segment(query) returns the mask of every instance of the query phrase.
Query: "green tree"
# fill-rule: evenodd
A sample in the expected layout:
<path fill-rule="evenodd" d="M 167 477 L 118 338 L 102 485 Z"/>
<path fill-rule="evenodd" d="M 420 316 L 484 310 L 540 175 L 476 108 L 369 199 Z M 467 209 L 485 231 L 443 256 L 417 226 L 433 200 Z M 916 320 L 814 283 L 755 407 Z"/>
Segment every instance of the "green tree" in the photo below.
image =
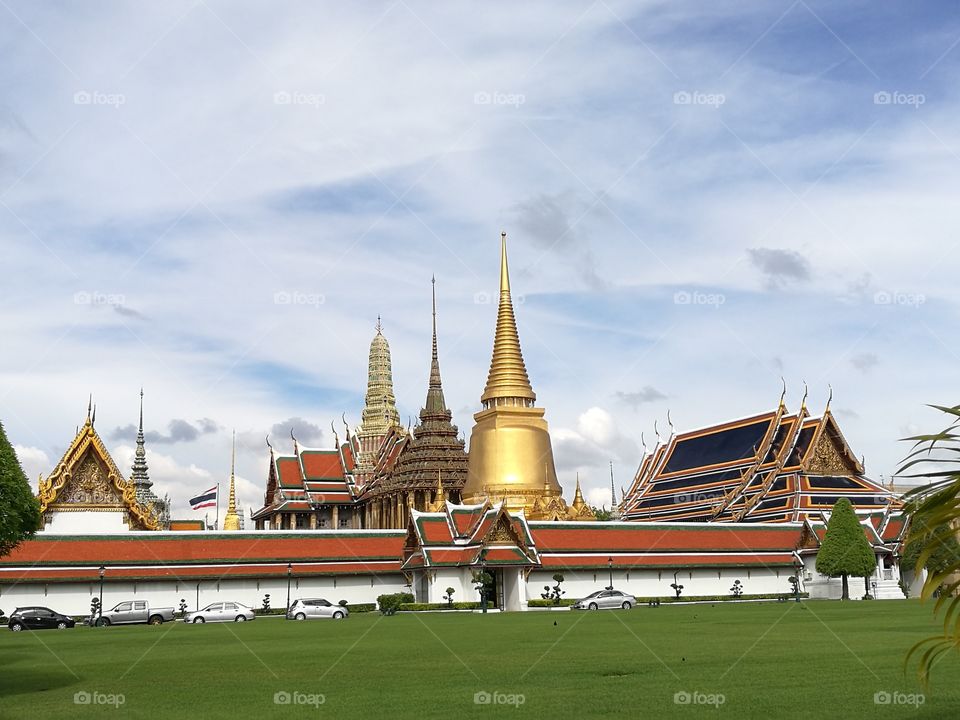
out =
<path fill-rule="evenodd" d="M 825 575 L 842 578 L 842 600 L 849 600 L 848 576 L 865 577 L 874 571 L 876 564 L 876 558 L 850 502 L 847 498 L 840 498 L 833 507 L 825 538 L 817 555 L 816 564 L 817 571 Z"/>
<path fill-rule="evenodd" d="M 593 512 L 597 521 L 611 521 L 615 519 L 612 511 L 603 507 L 599 507 L 591 506 L 591 509 Z"/>
<path fill-rule="evenodd" d="M 0 556 L 7 555 L 22 541 L 29 538 L 40 528 L 41 520 L 39 503 L 33 493 L 13 448 L 9 441 L 0 422 Z"/>
<path fill-rule="evenodd" d="M 939 432 L 905 438 L 915 443 L 898 471 L 899 475 L 927 480 L 928 484 L 907 493 L 905 510 L 911 520 L 905 544 L 905 562 L 911 559 L 916 572 L 925 567 L 929 570 L 921 592 L 922 601 L 935 596 L 934 615 L 943 614 L 943 632 L 916 643 L 906 655 L 906 664 L 919 652 L 918 674 L 924 686 L 928 685 L 930 672 L 944 653 L 960 646 L 960 596 L 956 593 L 960 585 L 957 576 L 960 571 L 960 555 L 957 542 L 957 529 L 960 525 L 960 452 L 960 405 L 949 407 L 932 405 L 949 417 L 950 426 Z"/>

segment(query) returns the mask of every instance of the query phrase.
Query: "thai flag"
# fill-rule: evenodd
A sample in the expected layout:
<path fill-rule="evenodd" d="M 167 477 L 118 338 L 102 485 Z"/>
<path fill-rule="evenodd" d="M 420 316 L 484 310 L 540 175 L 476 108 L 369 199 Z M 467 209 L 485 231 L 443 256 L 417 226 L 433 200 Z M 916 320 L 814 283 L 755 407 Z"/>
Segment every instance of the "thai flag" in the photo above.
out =
<path fill-rule="evenodd" d="M 210 488 L 197 496 L 190 499 L 191 510 L 197 510 L 210 507 L 216 507 L 218 503 L 218 485 Z"/>

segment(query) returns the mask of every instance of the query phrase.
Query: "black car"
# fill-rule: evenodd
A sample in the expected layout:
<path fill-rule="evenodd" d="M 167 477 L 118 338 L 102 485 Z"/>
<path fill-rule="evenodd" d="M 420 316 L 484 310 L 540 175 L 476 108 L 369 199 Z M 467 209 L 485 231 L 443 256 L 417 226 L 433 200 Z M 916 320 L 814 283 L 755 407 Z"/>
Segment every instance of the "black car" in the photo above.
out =
<path fill-rule="evenodd" d="M 54 611 L 45 607 L 25 607 L 15 609 L 9 618 L 8 625 L 10 630 L 16 632 L 28 629 L 66 629 L 75 627 L 75 621 L 69 616 Z"/>

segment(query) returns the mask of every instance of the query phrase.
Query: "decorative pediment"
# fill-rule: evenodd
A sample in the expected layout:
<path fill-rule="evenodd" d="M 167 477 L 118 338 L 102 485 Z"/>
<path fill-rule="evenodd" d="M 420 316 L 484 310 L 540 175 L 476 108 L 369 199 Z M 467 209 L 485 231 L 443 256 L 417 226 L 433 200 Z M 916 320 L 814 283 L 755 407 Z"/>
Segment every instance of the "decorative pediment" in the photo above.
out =
<path fill-rule="evenodd" d="M 160 530 L 160 521 L 151 509 L 138 503 L 134 484 L 126 480 L 94 429 L 92 421 L 89 417 L 48 479 L 40 479 L 38 497 L 42 512 L 66 510 L 78 510 L 119 509 L 129 512 L 129 524 L 132 529 Z"/>
<path fill-rule="evenodd" d="M 802 463 L 803 470 L 811 474 L 848 476 L 864 473 L 864 468 L 854 454 L 843 436 L 837 423 L 828 409 L 824 415 L 817 429 L 810 448 L 806 453 Z"/>
<path fill-rule="evenodd" d="M 815 445 L 810 451 L 804 461 L 804 469 L 810 474 L 845 476 L 858 474 L 855 464 L 846 453 L 842 452 L 841 447 L 836 438 L 831 433 L 825 432 L 820 435 Z"/>
<path fill-rule="evenodd" d="M 124 508 L 123 496 L 109 479 L 107 468 L 91 453 L 87 453 L 74 473 L 66 473 L 66 481 L 57 494 L 51 507 L 58 507 L 63 505 L 76 506 L 87 506 L 93 508 Z"/>

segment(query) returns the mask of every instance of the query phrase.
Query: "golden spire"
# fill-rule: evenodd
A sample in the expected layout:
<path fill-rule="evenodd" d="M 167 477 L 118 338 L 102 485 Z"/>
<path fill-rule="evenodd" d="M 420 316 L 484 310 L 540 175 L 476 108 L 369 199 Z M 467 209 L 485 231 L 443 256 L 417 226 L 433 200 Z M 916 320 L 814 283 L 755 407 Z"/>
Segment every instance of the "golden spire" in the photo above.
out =
<path fill-rule="evenodd" d="M 446 500 L 445 492 L 442 481 L 440 468 L 437 471 L 437 490 L 435 500 L 433 506 L 433 512 L 439 512 L 443 511 Z"/>
<path fill-rule="evenodd" d="M 487 383 L 481 401 L 485 408 L 494 407 L 499 399 L 508 399 L 521 400 L 517 405 L 532 406 L 536 396 L 531 386 L 522 355 L 512 302 L 510 287 L 506 242 L 506 232 L 501 234 L 501 253 L 500 294 L 494 348 Z"/>
<path fill-rule="evenodd" d="M 228 531 L 238 531 L 240 528 L 240 523 L 236 505 L 235 480 L 235 430 L 233 434 L 231 457 L 231 465 L 230 482 L 229 499 L 227 512 L 223 522 L 223 530 Z"/>
<path fill-rule="evenodd" d="M 577 473 L 576 478 L 576 483 L 575 496 L 571 506 L 576 510 L 578 510 L 586 504 L 582 495 L 579 479 L 579 473 Z"/>

